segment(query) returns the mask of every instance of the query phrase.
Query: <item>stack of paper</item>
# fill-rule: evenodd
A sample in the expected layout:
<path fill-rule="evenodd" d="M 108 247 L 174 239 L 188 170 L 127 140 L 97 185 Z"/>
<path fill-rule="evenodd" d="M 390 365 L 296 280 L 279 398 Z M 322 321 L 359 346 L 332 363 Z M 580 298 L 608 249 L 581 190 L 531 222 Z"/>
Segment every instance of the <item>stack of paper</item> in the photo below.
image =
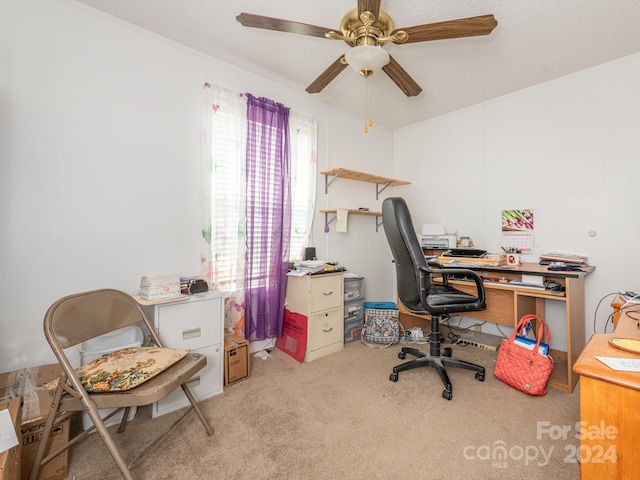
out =
<path fill-rule="evenodd" d="M 303 276 L 308 274 L 325 273 L 345 270 L 345 268 L 338 266 L 334 263 L 329 263 L 323 260 L 306 260 L 304 261 L 294 263 L 294 269 L 289 271 L 287 275 L 292 276 Z"/>
<path fill-rule="evenodd" d="M 640 359 L 630 358 L 620 358 L 595 356 L 595 358 L 599 360 L 614 370 L 619 371 L 640 372 Z"/>
<path fill-rule="evenodd" d="M 588 264 L 588 257 L 583 255 L 571 254 L 567 253 L 555 252 L 550 252 L 545 254 L 540 255 L 540 259 L 549 261 L 554 262 L 560 262 L 578 264 Z"/>

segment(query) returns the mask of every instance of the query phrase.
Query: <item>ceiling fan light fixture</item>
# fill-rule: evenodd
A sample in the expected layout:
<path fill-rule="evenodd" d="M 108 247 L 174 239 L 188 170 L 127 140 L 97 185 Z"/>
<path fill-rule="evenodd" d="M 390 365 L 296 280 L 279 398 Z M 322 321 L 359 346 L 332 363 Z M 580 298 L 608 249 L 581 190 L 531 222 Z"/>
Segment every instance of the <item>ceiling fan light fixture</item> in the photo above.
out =
<path fill-rule="evenodd" d="M 354 46 L 346 52 L 344 56 L 347 63 L 357 72 L 366 77 L 371 75 L 389 63 L 390 57 L 388 53 L 380 46 L 366 45 Z"/>

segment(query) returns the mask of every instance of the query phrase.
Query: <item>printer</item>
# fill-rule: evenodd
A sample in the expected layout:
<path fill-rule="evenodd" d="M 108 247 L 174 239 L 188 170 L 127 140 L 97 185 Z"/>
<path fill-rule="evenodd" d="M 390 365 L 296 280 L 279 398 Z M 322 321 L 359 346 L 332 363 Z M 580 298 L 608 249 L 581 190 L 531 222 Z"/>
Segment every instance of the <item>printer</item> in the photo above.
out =
<path fill-rule="evenodd" d="M 423 249 L 441 249 L 445 250 L 457 247 L 457 237 L 455 233 L 447 233 L 443 224 L 423 224 L 421 232 L 421 245 Z"/>
<path fill-rule="evenodd" d="M 447 250 L 452 248 L 456 248 L 457 239 L 455 234 L 443 234 L 441 235 L 423 235 L 421 239 L 421 245 L 423 249 L 440 249 Z"/>

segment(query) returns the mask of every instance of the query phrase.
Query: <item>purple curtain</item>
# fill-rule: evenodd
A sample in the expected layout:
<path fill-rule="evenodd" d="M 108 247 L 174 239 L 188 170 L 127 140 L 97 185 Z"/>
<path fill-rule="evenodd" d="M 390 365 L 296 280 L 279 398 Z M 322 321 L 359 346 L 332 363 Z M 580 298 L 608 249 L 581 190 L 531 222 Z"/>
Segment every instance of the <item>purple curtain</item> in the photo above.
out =
<path fill-rule="evenodd" d="M 246 207 L 246 232 L 247 260 L 245 266 L 245 334 L 250 341 L 282 336 L 282 332 L 288 267 L 291 217 L 289 108 L 271 100 L 246 93 L 248 123 L 246 157 L 247 200 Z"/>

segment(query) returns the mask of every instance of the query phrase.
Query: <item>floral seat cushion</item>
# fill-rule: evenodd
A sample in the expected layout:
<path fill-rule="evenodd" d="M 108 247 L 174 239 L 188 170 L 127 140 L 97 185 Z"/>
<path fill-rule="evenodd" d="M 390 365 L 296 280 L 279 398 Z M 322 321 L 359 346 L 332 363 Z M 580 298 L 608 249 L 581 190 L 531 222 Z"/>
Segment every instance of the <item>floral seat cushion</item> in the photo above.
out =
<path fill-rule="evenodd" d="M 180 360 L 189 353 L 190 349 L 179 349 L 152 347 L 134 347 L 122 349 L 94 360 L 88 364 L 76 369 L 76 374 L 86 390 L 91 393 L 100 393 L 129 390 L 156 376 Z M 58 381 L 47 384 L 47 388 L 55 388 Z"/>

